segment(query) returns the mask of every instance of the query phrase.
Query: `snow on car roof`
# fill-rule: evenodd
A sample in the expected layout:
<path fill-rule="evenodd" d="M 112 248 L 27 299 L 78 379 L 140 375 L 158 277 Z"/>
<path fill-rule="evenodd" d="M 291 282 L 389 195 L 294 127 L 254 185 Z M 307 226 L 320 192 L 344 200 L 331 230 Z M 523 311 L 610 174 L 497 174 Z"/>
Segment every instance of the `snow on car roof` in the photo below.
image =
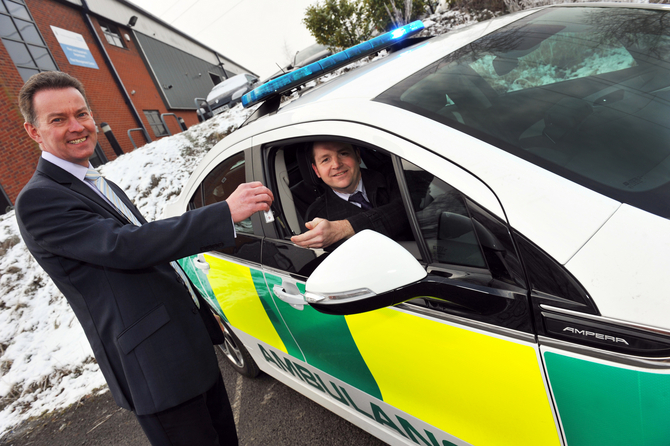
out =
<path fill-rule="evenodd" d="M 207 97 L 207 101 L 209 101 L 220 95 L 224 94 L 224 92 L 231 92 L 240 88 L 244 86 L 248 81 L 246 77 L 246 73 L 241 73 L 225 80 L 214 86 L 210 92 Z"/>

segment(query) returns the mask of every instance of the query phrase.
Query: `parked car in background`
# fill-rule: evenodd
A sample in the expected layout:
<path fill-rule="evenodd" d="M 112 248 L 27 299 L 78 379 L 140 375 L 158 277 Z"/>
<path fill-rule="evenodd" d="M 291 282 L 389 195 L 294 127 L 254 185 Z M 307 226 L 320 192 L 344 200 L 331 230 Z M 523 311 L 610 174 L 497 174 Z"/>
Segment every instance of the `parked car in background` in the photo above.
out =
<path fill-rule="evenodd" d="M 300 68 L 309 64 L 315 62 L 331 55 L 332 51 L 326 46 L 319 44 L 314 44 L 309 46 L 301 51 L 296 52 L 291 63 L 287 68 L 293 69 Z"/>
<path fill-rule="evenodd" d="M 331 55 L 332 55 L 332 51 L 326 46 L 319 44 L 313 44 L 300 51 L 297 51 L 293 57 L 290 64 L 275 73 L 262 82 L 264 83 L 299 68 L 301 68 Z"/>
<path fill-rule="evenodd" d="M 257 77 L 248 73 L 241 73 L 225 80 L 214 86 L 206 98 L 206 103 L 209 107 L 202 103 L 198 113 L 206 120 L 227 110 L 239 102 L 244 94 L 252 90 L 259 85 L 259 81 Z"/>

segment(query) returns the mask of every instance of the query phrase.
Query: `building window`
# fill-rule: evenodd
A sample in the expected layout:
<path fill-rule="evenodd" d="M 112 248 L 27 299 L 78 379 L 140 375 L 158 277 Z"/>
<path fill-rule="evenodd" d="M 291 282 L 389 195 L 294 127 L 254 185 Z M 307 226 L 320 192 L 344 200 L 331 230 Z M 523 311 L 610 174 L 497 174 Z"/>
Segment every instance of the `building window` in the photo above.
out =
<path fill-rule="evenodd" d="M 116 46 L 121 48 L 125 48 L 125 46 L 119 32 L 118 28 L 114 25 L 102 22 L 99 22 L 100 26 L 107 41 L 111 45 Z"/>
<path fill-rule="evenodd" d="M 155 110 L 143 110 L 144 113 L 156 137 L 167 136 L 168 134 L 167 130 L 164 125 L 160 118 L 159 112 Z"/>
<path fill-rule="evenodd" d="M 27 7 L 22 0 L 0 0 L 0 36 L 3 43 L 24 81 L 34 74 L 44 71 L 53 71 L 58 69 L 52 56 Z"/>
<path fill-rule="evenodd" d="M 216 85 L 222 82 L 222 76 L 219 75 L 211 72 L 208 73 L 214 85 Z"/>

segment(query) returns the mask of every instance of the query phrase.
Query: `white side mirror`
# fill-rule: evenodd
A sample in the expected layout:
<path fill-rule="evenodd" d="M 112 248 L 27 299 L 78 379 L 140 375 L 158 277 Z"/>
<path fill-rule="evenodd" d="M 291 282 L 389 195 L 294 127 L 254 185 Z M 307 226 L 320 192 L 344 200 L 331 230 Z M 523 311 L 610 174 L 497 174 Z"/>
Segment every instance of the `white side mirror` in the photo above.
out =
<path fill-rule="evenodd" d="M 352 314 L 393 305 L 393 291 L 424 279 L 427 274 L 425 270 L 411 254 L 397 243 L 385 236 L 370 230 L 365 230 L 355 235 L 340 246 L 323 261 L 310 276 L 306 283 L 305 299 L 310 305 L 319 311 L 331 314 Z"/>

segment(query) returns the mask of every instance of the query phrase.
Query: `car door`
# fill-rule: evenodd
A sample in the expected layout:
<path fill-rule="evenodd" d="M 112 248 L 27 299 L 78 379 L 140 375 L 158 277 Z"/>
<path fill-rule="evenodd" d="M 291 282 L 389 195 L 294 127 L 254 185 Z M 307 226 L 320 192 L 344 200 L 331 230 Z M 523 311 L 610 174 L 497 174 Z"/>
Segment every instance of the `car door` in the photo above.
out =
<path fill-rule="evenodd" d="M 301 352 L 303 359 L 259 343 L 262 359 L 282 378 L 391 444 L 460 445 L 539 445 L 562 444 L 536 340 L 523 269 L 500 204 L 491 190 L 474 176 L 429 151 L 380 130 L 345 122 L 320 122 L 266 133 L 252 139 L 258 165 L 263 167 L 267 181 L 276 191 L 281 222 L 267 229 L 262 258 L 264 277 L 277 309 Z M 286 161 L 293 147 L 321 139 L 344 139 L 377 154 L 385 155 L 391 162 L 402 193 L 414 237 L 399 242 L 420 261 L 428 274 L 421 287 L 407 289 L 400 305 L 349 315 L 322 314 L 304 301 L 305 284 L 313 270 L 329 255 L 326 251 L 296 247 L 287 240 L 291 231 L 299 230 L 300 214 L 295 209 L 298 198 L 282 189 L 287 181 L 276 160 L 279 152 Z M 288 189 L 299 188 L 292 181 L 288 174 Z"/>
<path fill-rule="evenodd" d="M 180 263 L 202 295 L 213 309 L 246 345 L 255 346 L 254 340 L 259 340 L 282 352 L 300 357 L 300 353 L 276 309 L 266 285 L 261 266 L 262 228 L 261 216 L 257 213 L 248 219 L 234 225 L 236 233 L 235 246 L 218 251 L 210 251 L 182 259 Z M 242 183 L 253 180 L 249 140 L 235 145 L 222 152 L 203 169 L 189 194 L 188 209 L 193 209 L 224 200 Z"/>

